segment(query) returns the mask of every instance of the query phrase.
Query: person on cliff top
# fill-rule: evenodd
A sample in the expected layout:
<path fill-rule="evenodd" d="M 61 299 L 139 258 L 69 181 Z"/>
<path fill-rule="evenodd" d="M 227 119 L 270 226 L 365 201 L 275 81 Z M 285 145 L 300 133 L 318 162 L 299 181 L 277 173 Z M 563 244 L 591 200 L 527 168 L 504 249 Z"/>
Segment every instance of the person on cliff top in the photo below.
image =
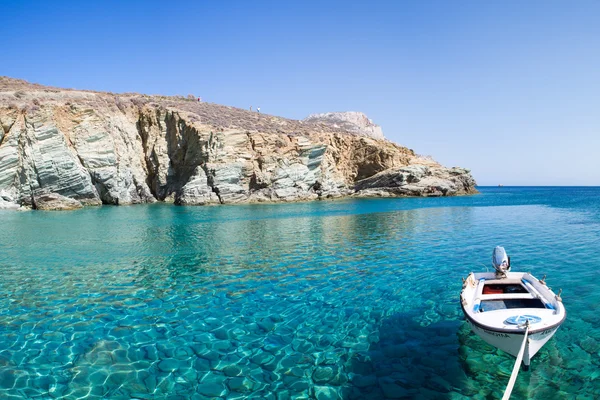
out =
<path fill-rule="evenodd" d="M 260 107 L 257 107 L 257 112 L 260 113 Z"/>
<path fill-rule="evenodd" d="M 250 105 L 249 110 L 252 111 L 252 106 L 251 107 Z"/>

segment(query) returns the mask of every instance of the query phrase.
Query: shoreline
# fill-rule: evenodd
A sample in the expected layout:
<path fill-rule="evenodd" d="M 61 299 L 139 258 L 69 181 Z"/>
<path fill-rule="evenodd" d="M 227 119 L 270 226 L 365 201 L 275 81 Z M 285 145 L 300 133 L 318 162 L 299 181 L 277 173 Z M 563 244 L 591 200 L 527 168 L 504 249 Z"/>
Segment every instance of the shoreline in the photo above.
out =
<path fill-rule="evenodd" d="M 5 211 L 27 212 L 31 211 L 34 212 L 43 211 L 41 212 L 72 211 L 94 208 L 100 208 L 104 207 L 111 208 L 115 208 L 148 205 L 157 205 L 194 208 L 199 207 L 241 206 L 252 205 L 266 205 L 305 204 L 321 202 L 338 202 L 349 200 L 366 200 L 389 199 L 417 199 L 464 197 L 479 195 L 481 192 L 477 191 L 472 193 L 464 193 L 449 195 L 407 195 L 403 196 L 393 195 L 388 196 L 382 195 L 359 195 L 355 194 L 331 197 L 320 197 L 313 199 L 283 200 L 279 201 L 257 201 L 235 202 L 220 203 L 200 204 L 178 204 L 172 201 L 162 201 L 158 200 L 151 202 L 130 203 L 126 204 L 89 204 L 74 208 L 39 209 L 25 206 L 18 206 L 18 208 L 0 208 L 0 212 Z"/>

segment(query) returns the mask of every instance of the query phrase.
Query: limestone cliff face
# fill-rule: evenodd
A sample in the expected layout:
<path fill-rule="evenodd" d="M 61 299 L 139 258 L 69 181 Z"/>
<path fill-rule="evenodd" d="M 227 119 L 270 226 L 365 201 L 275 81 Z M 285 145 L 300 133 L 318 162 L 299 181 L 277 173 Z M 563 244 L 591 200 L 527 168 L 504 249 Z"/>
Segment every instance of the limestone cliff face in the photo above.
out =
<path fill-rule="evenodd" d="M 82 205 L 127 204 L 167 201 L 183 205 L 307 200 L 348 195 L 447 195 L 473 193 L 475 184 L 467 169 L 449 170 L 432 161 L 419 158 L 412 151 L 383 139 L 357 133 L 357 129 L 320 120 L 297 121 L 175 97 L 101 93 L 50 88 L 8 78 L 0 78 L 0 208 L 72 209 Z M 404 168 L 425 168 L 408 179 L 398 177 L 407 175 Z M 406 184 L 412 185 L 408 190 L 397 190 Z M 382 179 L 384 171 L 390 178 Z"/>

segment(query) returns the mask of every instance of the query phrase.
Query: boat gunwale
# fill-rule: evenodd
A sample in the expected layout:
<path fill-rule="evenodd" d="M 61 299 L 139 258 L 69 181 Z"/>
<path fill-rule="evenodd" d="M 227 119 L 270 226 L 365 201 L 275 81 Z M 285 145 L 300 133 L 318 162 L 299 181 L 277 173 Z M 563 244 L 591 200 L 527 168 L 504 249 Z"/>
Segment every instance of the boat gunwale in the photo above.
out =
<path fill-rule="evenodd" d="M 472 318 L 467 311 L 461 301 L 461 307 L 466 318 L 472 323 L 478 327 L 484 329 L 494 332 L 499 333 L 508 333 L 524 335 L 525 331 L 524 329 L 500 329 L 486 325 Z M 566 318 L 567 313 L 563 306 L 564 313 L 561 320 L 549 326 L 543 327 L 544 328 L 532 329 L 530 327 L 529 335 L 531 335 L 556 328 L 558 328 L 563 323 Z"/>

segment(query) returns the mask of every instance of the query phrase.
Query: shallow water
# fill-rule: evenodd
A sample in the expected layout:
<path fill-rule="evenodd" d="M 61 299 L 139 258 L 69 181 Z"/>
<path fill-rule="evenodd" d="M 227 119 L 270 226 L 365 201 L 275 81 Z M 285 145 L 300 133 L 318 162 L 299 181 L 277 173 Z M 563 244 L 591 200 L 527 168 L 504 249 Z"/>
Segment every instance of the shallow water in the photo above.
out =
<path fill-rule="evenodd" d="M 503 244 L 511 256 L 513 268 L 544 276 L 554 289 L 562 288 L 568 319 L 553 338 L 532 361 L 531 371 L 520 373 L 512 398 L 545 399 L 600 398 L 600 315 L 597 311 L 600 293 L 596 270 L 600 265 L 600 188 L 481 188 L 482 194 L 462 198 L 353 200 L 277 205 L 182 207 L 163 205 L 90 208 L 72 212 L 0 212 L 0 398 L 265 398 L 372 399 L 405 397 L 422 399 L 501 398 L 515 359 L 479 340 L 463 320 L 458 300 L 462 276 L 490 267 L 492 247 Z"/>

